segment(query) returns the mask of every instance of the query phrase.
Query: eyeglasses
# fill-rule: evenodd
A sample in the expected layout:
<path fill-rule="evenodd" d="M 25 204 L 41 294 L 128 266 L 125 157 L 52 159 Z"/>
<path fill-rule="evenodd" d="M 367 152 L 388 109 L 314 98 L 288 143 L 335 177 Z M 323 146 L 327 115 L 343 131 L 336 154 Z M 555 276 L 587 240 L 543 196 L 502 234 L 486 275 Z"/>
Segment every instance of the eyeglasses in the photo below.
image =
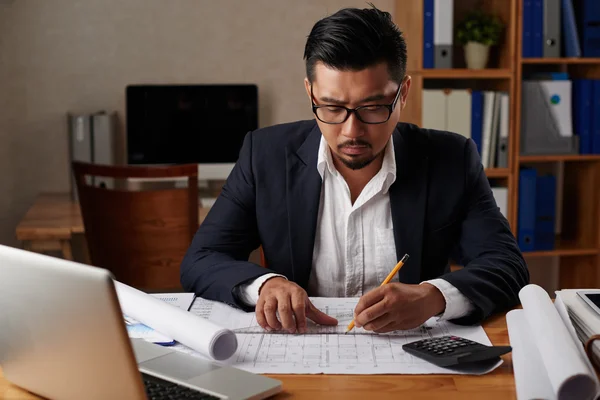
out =
<path fill-rule="evenodd" d="M 311 84 L 311 94 L 312 108 L 313 112 L 320 121 L 329 124 L 339 124 L 343 123 L 349 118 L 350 114 L 354 113 L 360 121 L 366 124 L 381 124 L 387 122 L 395 108 L 397 102 L 399 98 L 403 84 L 402 83 L 399 87 L 394 100 L 391 104 L 379 104 L 360 106 L 352 109 L 339 105 L 315 105 Z"/>

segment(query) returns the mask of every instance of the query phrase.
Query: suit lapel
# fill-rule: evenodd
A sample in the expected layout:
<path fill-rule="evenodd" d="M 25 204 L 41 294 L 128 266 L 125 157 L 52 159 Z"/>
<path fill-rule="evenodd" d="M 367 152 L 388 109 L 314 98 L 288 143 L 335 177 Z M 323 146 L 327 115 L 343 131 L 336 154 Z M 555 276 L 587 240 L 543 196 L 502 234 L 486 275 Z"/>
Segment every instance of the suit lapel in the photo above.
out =
<path fill-rule="evenodd" d="M 423 237 L 427 200 L 427 157 L 414 146 L 410 146 L 406 137 L 396 129 L 393 136 L 397 170 L 397 177 L 389 192 L 397 258 L 399 260 L 407 253 L 410 257 L 405 266 L 399 271 L 399 278 L 400 282 L 415 284 L 420 282 L 422 255 Z"/>
<path fill-rule="evenodd" d="M 321 133 L 316 124 L 300 147 L 290 146 L 286 149 L 286 193 L 289 224 L 289 232 L 293 279 L 297 284 L 306 289 L 312 265 L 313 251 L 320 200 L 322 181 L 317 169 L 318 150 L 321 137 Z"/>

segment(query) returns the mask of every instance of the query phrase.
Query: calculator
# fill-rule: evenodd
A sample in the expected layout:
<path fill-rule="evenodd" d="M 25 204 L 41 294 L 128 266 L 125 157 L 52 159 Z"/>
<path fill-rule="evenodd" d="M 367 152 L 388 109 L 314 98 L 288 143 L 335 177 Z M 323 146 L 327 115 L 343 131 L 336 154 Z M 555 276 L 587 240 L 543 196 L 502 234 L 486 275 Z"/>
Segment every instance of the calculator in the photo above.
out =
<path fill-rule="evenodd" d="M 496 358 L 503 354 L 513 351 L 511 346 L 489 346 L 457 336 L 440 336 L 421 340 L 409 343 L 402 346 L 403 350 L 412 355 L 430 362 L 441 367 L 445 367 L 464 364 Z"/>

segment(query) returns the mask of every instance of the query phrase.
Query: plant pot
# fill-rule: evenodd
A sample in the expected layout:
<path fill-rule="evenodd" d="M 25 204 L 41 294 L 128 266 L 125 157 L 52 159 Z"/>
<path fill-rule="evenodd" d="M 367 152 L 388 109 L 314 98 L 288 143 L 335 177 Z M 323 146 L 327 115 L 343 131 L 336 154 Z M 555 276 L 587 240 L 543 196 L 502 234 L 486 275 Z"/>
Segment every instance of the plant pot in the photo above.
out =
<path fill-rule="evenodd" d="M 472 41 L 467 43 L 464 47 L 465 59 L 467 68 L 472 69 L 482 69 L 486 67 L 488 60 L 489 56 L 489 52 L 490 46 L 475 42 Z"/>

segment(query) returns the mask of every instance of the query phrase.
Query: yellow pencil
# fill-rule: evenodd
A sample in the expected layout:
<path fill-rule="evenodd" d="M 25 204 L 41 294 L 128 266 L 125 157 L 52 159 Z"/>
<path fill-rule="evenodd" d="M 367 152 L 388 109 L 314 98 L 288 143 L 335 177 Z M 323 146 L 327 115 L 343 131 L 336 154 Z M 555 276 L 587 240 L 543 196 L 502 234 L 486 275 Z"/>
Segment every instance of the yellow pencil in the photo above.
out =
<path fill-rule="evenodd" d="M 380 286 L 382 286 L 390 282 L 391 280 L 394 276 L 401 268 L 409 257 L 410 256 L 406 253 L 403 257 L 397 264 L 394 268 L 388 275 L 384 281 L 382 282 Z M 354 318 L 349 325 L 348 324 L 347 329 L 345 333 L 347 333 L 353 329 L 355 323 Z"/>

